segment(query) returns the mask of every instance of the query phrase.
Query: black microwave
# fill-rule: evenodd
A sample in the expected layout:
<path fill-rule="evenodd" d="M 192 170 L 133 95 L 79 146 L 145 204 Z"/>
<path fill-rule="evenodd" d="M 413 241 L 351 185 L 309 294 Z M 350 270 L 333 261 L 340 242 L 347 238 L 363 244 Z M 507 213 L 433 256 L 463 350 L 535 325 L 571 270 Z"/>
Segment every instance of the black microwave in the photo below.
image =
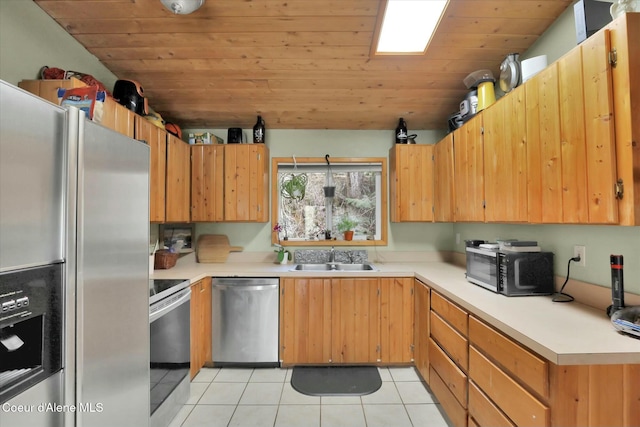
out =
<path fill-rule="evenodd" d="M 554 294 L 553 252 L 511 252 L 475 247 L 466 247 L 466 277 L 468 281 L 497 293 L 503 294 L 507 296 L 549 295 Z"/>

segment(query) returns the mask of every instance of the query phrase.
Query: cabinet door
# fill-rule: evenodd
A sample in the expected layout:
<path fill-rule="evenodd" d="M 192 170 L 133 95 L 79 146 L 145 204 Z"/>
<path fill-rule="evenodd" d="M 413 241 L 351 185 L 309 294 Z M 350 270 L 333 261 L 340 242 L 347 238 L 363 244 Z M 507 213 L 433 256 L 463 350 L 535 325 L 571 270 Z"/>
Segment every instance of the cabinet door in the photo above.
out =
<path fill-rule="evenodd" d="M 610 50 L 610 31 L 599 31 L 581 44 L 585 105 L 585 121 L 587 176 L 589 223 L 618 223 L 618 203 L 615 196 L 614 185 L 616 178 L 615 125 L 613 118 L 613 100 L 611 66 L 608 57 Z"/>
<path fill-rule="evenodd" d="M 554 63 L 529 80 L 525 85 L 526 91 L 527 113 L 527 151 L 529 183 L 528 201 L 530 222 L 558 223 L 562 222 L 562 192 L 561 169 L 560 120 L 559 108 L 557 64 Z"/>
<path fill-rule="evenodd" d="M 140 116 L 135 116 L 135 138 L 146 142 L 150 147 L 150 222 L 160 223 L 165 221 L 165 191 L 166 169 L 167 154 L 166 133 L 142 117 Z"/>
<path fill-rule="evenodd" d="M 414 335 L 414 278 L 380 278 L 380 348 L 379 361 L 386 363 L 408 363 L 413 361 Z"/>
<path fill-rule="evenodd" d="M 415 297 L 415 336 L 414 341 L 415 349 L 414 353 L 415 365 L 424 381 L 429 382 L 429 354 L 428 350 L 430 329 L 429 330 L 430 308 L 430 288 L 416 279 L 414 279 Z"/>
<path fill-rule="evenodd" d="M 280 357 L 283 364 L 300 364 L 329 363 L 331 359 L 331 279 L 311 278 L 283 278 L 281 282 L 280 317 Z"/>
<path fill-rule="evenodd" d="M 193 379 L 198 373 L 204 362 L 200 346 L 200 320 L 202 316 L 202 299 L 200 290 L 201 288 L 201 281 L 191 284 L 190 317 L 190 378 Z"/>
<path fill-rule="evenodd" d="M 268 218 L 268 150 L 264 144 L 229 144 L 224 146 L 224 221 L 233 221 L 267 222 Z"/>
<path fill-rule="evenodd" d="M 455 193 L 455 220 L 461 222 L 484 222 L 484 182 L 483 159 L 483 139 L 482 135 L 483 113 L 479 113 L 463 126 L 454 132 L 454 171 Z"/>
<path fill-rule="evenodd" d="M 224 220 L 224 166 L 223 162 L 224 150 L 224 145 L 213 144 L 211 145 L 197 145 L 191 147 L 191 221 L 218 222 Z"/>
<path fill-rule="evenodd" d="M 167 163 L 166 186 L 166 222 L 188 222 L 190 218 L 190 148 L 188 144 L 171 134 L 167 134 Z"/>
<path fill-rule="evenodd" d="M 413 145 L 397 144 L 390 151 L 391 172 L 390 176 L 391 198 L 391 221 L 395 222 L 426 221 L 433 221 L 433 145 Z"/>
<path fill-rule="evenodd" d="M 100 123 L 105 126 L 122 134 L 132 138 L 136 135 L 134 131 L 136 114 L 117 102 L 112 97 L 107 97 L 104 102 L 102 119 Z"/>
<path fill-rule="evenodd" d="M 484 132 L 483 146 L 485 205 L 485 221 L 490 222 L 524 222 L 528 221 L 527 196 L 527 162 L 525 90 L 521 85 L 483 112 Z"/>
<path fill-rule="evenodd" d="M 375 362 L 377 358 L 377 348 L 380 341 L 380 323 L 378 293 L 378 278 L 359 278 L 349 279 L 332 279 L 331 294 L 331 356 L 333 363 L 358 363 Z"/>
<path fill-rule="evenodd" d="M 449 133 L 446 137 L 437 143 L 434 148 L 434 222 L 454 222 L 455 199 L 454 194 L 454 156 L 453 151 L 454 137 L 454 133 Z"/>

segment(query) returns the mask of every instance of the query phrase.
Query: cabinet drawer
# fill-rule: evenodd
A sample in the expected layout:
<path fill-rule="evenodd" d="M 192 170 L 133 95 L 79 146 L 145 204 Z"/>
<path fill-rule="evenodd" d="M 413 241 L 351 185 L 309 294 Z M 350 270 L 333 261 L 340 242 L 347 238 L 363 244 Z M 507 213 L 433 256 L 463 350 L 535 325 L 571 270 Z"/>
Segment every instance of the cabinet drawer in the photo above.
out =
<path fill-rule="evenodd" d="M 515 381 L 472 346 L 469 346 L 469 376 L 486 395 L 518 426 L 548 426 L 550 422 L 550 409 L 539 401 Z"/>
<path fill-rule="evenodd" d="M 456 427 L 466 427 L 467 423 L 467 411 L 459 403 L 442 379 L 434 369 L 430 366 L 429 375 L 429 379 L 430 387 L 445 411 L 451 422 Z"/>
<path fill-rule="evenodd" d="M 473 381 L 469 381 L 469 391 L 468 404 L 469 416 L 473 418 L 480 427 L 516 427 L 503 412 L 477 387 Z"/>
<path fill-rule="evenodd" d="M 480 349 L 494 361 L 513 376 L 543 398 L 548 399 L 549 395 L 548 371 L 549 367 L 547 361 L 542 359 L 505 336 L 470 315 L 469 324 L 469 339 L 475 347 Z"/>
<path fill-rule="evenodd" d="M 468 340 L 464 337 L 445 321 L 436 312 L 430 311 L 431 317 L 430 316 L 431 327 L 431 336 L 442 348 L 459 367 L 466 372 L 468 368 Z"/>
<path fill-rule="evenodd" d="M 466 338 L 468 335 L 468 313 L 434 291 L 432 291 L 431 304 L 431 308 Z"/>
<path fill-rule="evenodd" d="M 443 381 L 462 407 L 467 408 L 467 377 L 433 340 L 429 339 L 429 346 L 430 365 L 439 375 Z"/>

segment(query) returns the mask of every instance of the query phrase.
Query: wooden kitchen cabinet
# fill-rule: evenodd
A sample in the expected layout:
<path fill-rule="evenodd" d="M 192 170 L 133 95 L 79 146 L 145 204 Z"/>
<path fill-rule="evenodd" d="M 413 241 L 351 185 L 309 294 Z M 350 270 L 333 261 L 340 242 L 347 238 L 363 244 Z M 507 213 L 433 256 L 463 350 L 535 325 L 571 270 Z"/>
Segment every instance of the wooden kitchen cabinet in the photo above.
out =
<path fill-rule="evenodd" d="M 454 134 L 450 133 L 434 146 L 434 222 L 454 222 L 455 200 L 454 169 Z"/>
<path fill-rule="evenodd" d="M 283 365 L 310 364 L 338 364 L 363 363 L 408 364 L 413 360 L 413 278 L 369 278 L 359 277 L 355 278 L 282 278 L 281 283 L 280 324 L 281 360 Z"/>
<path fill-rule="evenodd" d="M 166 222 L 186 222 L 190 221 L 190 197 L 191 191 L 190 184 L 191 174 L 190 170 L 191 156 L 190 146 L 185 142 L 171 134 L 167 133 L 167 158 L 166 181 Z"/>
<path fill-rule="evenodd" d="M 467 411 L 468 403 L 468 380 L 467 376 L 468 368 L 468 313 L 464 310 L 437 292 L 431 291 L 430 325 L 430 334 L 428 352 L 429 356 L 429 382 L 435 395 L 441 403 L 455 426 L 466 426 L 468 417 Z"/>
<path fill-rule="evenodd" d="M 135 123 L 137 115 L 133 112 L 117 102 L 111 97 L 107 97 L 103 106 L 103 115 L 100 123 L 104 126 L 116 131 L 131 138 L 135 138 Z"/>
<path fill-rule="evenodd" d="M 520 86 L 499 101 L 483 111 L 484 136 L 483 141 L 483 159 L 485 206 L 485 222 L 528 222 L 527 169 L 526 119 L 525 92 L 524 87 Z"/>
<path fill-rule="evenodd" d="M 454 171 L 455 193 L 455 221 L 460 222 L 484 222 L 484 171 L 483 148 L 483 112 L 480 112 L 461 127 L 454 131 Z"/>
<path fill-rule="evenodd" d="M 415 144 L 397 144 L 389 150 L 390 168 L 390 221 L 395 222 L 428 221 L 433 221 L 434 199 L 433 194 L 434 190 L 433 159 L 433 145 Z"/>
<path fill-rule="evenodd" d="M 40 80 L 23 80 L 18 83 L 19 87 L 59 106 L 58 89 L 60 88 L 69 89 L 86 87 L 87 85 L 79 79 L 73 77 L 69 79 L 59 80 L 54 79 Z"/>
<path fill-rule="evenodd" d="M 161 223 L 165 221 L 165 213 L 166 187 L 165 183 L 166 175 L 167 150 L 166 137 L 166 132 L 142 117 L 136 115 L 135 120 L 135 138 L 145 142 L 150 146 L 150 222 L 157 223 Z"/>
<path fill-rule="evenodd" d="M 414 279 L 415 297 L 415 319 L 414 342 L 415 349 L 414 352 L 414 362 L 417 369 L 425 382 L 429 383 L 429 334 L 430 329 L 429 325 L 430 311 L 430 288 L 419 280 Z"/>
<path fill-rule="evenodd" d="M 212 361 L 212 326 L 211 322 L 212 318 L 212 299 L 211 277 L 207 277 L 191 285 L 191 297 L 190 308 L 191 314 L 190 318 L 191 324 L 190 334 L 191 346 L 190 377 L 192 380 L 205 364 Z"/>
<path fill-rule="evenodd" d="M 411 363 L 414 359 L 414 294 L 415 290 L 414 279 L 409 277 L 403 278 L 385 278 L 379 278 L 380 312 L 380 341 L 378 361 L 384 363 Z"/>
<path fill-rule="evenodd" d="M 618 219 L 615 192 L 616 171 L 612 89 L 611 84 L 611 67 L 608 61 L 609 43 L 609 31 L 600 31 L 541 72 L 526 83 L 528 159 L 530 222 L 551 223 L 617 223 Z"/>
<path fill-rule="evenodd" d="M 191 221 L 196 222 L 219 222 L 224 220 L 224 145 L 216 144 L 209 145 L 195 145 L 191 147 Z"/>
<path fill-rule="evenodd" d="M 321 278 L 282 278 L 280 287 L 281 291 L 280 302 L 280 358 L 282 363 L 286 365 L 303 364 L 322 364 L 331 362 L 331 279 Z"/>
<path fill-rule="evenodd" d="M 224 221 L 259 222 L 267 222 L 269 218 L 268 207 L 269 188 L 268 184 L 269 160 L 268 148 L 263 144 L 225 144 L 224 149 Z"/>
<path fill-rule="evenodd" d="M 378 357 L 377 350 L 380 344 L 380 317 L 378 293 L 378 278 L 342 278 L 332 279 L 331 294 L 331 358 L 333 363 L 351 363 L 376 362 Z"/>

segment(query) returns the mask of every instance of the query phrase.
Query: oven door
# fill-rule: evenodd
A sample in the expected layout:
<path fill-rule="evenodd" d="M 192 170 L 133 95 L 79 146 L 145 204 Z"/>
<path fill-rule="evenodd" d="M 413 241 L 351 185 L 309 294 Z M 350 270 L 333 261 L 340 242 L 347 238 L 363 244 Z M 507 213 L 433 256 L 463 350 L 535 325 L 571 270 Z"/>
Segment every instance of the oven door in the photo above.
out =
<path fill-rule="evenodd" d="M 185 379 L 189 380 L 190 360 L 190 301 L 191 291 L 189 287 L 153 304 L 150 308 L 150 375 L 151 379 L 150 386 L 150 413 L 154 414 L 163 403 L 168 400 L 174 391 Z"/>
<path fill-rule="evenodd" d="M 481 286 L 494 292 L 498 292 L 498 276 L 499 272 L 498 265 L 497 252 L 469 247 L 466 247 L 466 276 L 468 281 Z"/>

